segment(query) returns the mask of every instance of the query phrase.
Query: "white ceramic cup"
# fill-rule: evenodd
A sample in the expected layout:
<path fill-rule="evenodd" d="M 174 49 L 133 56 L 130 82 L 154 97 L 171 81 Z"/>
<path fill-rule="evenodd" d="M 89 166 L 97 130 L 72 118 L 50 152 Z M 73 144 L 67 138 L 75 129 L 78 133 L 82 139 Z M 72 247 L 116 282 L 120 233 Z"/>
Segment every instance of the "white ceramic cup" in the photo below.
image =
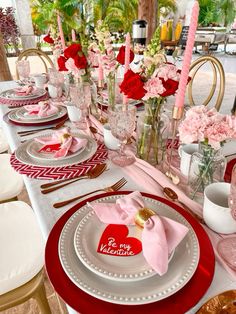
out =
<path fill-rule="evenodd" d="M 47 83 L 47 75 L 45 74 L 37 74 L 33 76 L 35 82 L 35 86 L 38 88 L 43 89 L 45 84 Z"/>
<path fill-rule="evenodd" d="M 64 102 L 65 105 L 67 109 L 68 115 L 69 118 L 71 122 L 76 122 L 80 121 L 81 117 L 81 113 L 79 109 L 71 102 L 65 101 L 67 102 Z"/>
<path fill-rule="evenodd" d="M 180 170 L 183 175 L 188 176 L 188 175 L 190 164 L 192 154 L 198 151 L 198 144 L 182 144 L 184 145 L 180 145 L 178 151 L 181 158 L 180 163 Z"/>
<path fill-rule="evenodd" d="M 111 150 L 115 150 L 119 149 L 119 143 L 120 143 L 118 139 L 113 136 L 111 132 L 110 126 L 109 124 L 105 124 L 103 127 L 104 143 L 107 148 Z"/>
<path fill-rule="evenodd" d="M 231 210 L 228 205 L 228 199 L 230 192 L 230 183 L 220 182 L 216 182 L 218 183 L 213 183 L 207 186 L 204 191 L 203 217 L 206 223 L 210 228 L 216 232 L 226 234 L 230 234 L 236 232 L 236 221 L 231 214 Z"/>

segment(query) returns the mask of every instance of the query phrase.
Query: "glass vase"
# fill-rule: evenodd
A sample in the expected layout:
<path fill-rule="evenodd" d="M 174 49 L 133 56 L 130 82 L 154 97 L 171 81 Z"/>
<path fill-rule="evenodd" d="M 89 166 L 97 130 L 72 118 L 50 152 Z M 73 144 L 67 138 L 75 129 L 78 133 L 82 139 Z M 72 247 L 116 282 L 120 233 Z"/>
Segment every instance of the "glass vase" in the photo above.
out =
<path fill-rule="evenodd" d="M 210 146 L 205 143 L 201 142 L 199 145 L 199 151 L 194 153 L 191 158 L 189 171 L 188 178 L 188 183 L 190 190 L 190 196 L 193 200 L 198 197 L 202 198 L 204 191 L 205 187 L 212 183 L 217 182 L 223 181 L 226 164 L 226 160 L 222 153 L 221 149 L 217 150 Z"/>
<path fill-rule="evenodd" d="M 97 88 L 96 84 L 89 75 L 83 75 L 82 77 L 81 75 L 81 80 L 80 84 L 82 87 L 86 85 L 88 86 L 88 85 L 90 86 L 90 90 L 89 95 L 90 95 L 89 106 L 89 112 L 97 118 L 99 117 L 99 114 L 97 104 Z"/>
<path fill-rule="evenodd" d="M 116 92 L 116 77 L 115 73 L 109 73 L 109 75 L 107 77 L 107 84 L 108 100 L 108 104 L 112 110 L 114 110 L 116 99 L 115 100 Z"/>
<path fill-rule="evenodd" d="M 162 106 L 164 99 L 162 98 L 153 98 L 145 103 L 145 110 L 144 114 L 140 116 L 138 120 L 137 133 L 138 133 L 137 150 L 138 157 L 154 165 L 160 164 L 163 161 L 166 149 L 166 141 L 168 137 L 169 117 L 163 113 Z"/>

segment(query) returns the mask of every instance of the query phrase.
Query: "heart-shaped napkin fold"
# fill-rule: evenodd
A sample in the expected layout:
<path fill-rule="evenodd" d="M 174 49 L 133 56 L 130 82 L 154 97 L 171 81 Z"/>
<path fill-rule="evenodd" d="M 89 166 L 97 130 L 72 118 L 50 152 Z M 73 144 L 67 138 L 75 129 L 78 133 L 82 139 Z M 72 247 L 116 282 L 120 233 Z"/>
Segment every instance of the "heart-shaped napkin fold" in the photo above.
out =
<path fill-rule="evenodd" d="M 34 89 L 32 85 L 25 85 L 25 86 L 17 88 L 14 89 L 14 90 L 16 94 L 16 95 L 21 96 L 30 95 L 33 91 Z"/>
<path fill-rule="evenodd" d="M 28 105 L 24 106 L 24 109 L 31 115 L 36 115 L 40 117 L 46 117 L 55 114 L 59 111 L 58 107 L 57 107 L 53 105 L 48 102 L 40 102 L 36 105 Z"/>
<path fill-rule="evenodd" d="M 162 275 L 166 273 L 168 269 L 168 261 L 169 255 L 178 245 L 184 238 L 188 231 L 187 227 L 169 218 L 157 215 L 150 216 L 144 224 L 142 235 L 142 239 L 143 255 L 150 266 L 160 275 Z M 109 224 L 120 224 L 131 225 L 135 224 L 135 216 L 139 210 L 145 207 L 144 201 L 140 192 L 136 191 L 118 200 L 114 203 L 91 203 L 90 205 L 93 209 L 101 222 Z"/>
<path fill-rule="evenodd" d="M 83 138 L 74 137 L 70 132 L 70 128 L 64 128 L 61 130 L 53 132 L 52 136 L 48 137 L 35 138 L 35 141 L 45 145 L 40 149 L 40 151 L 44 151 L 48 148 L 50 148 L 50 146 L 55 147 L 55 144 L 59 144 L 58 149 L 54 155 L 55 158 L 59 158 L 64 157 L 68 155 L 68 153 L 74 153 L 83 148 L 87 145 L 88 140 Z"/>

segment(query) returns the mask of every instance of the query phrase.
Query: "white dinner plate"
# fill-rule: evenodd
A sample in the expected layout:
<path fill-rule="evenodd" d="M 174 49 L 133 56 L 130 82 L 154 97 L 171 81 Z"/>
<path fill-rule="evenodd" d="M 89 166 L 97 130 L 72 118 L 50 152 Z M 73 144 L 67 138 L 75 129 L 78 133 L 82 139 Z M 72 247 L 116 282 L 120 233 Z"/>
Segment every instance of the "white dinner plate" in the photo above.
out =
<path fill-rule="evenodd" d="M 28 148 L 34 141 L 34 139 L 29 140 L 24 143 L 23 143 L 16 149 L 15 153 L 15 157 L 20 161 L 28 165 L 38 166 L 51 167 L 60 167 L 72 165 L 80 163 L 85 161 L 92 157 L 95 153 L 97 149 L 97 145 L 96 141 L 92 138 L 86 135 L 78 133 L 74 133 L 71 135 L 76 136 L 82 138 L 86 138 L 88 141 L 87 145 L 81 153 L 75 156 L 70 156 L 70 158 L 66 159 L 67 160 L 61 159 L 42 160 L 34 157 L 33 157 L 29 154 L 29 150 Z M 53 132 L 54 131 L 46 131 L 48 132 L 43 132 L 43 134 L 36 136 L 38 137 L 42 137 L 51 136 Z"/>
<path fill-rule="evenodd" d="M 12 109 L 12 110 L 8 112 L 8 119 L 13 122 L 19 123 L 30 124 L 34 123 L 35 124 L 41 123 L 54 121 L 55 120 L 61 118 L 67 114 L 67 110 L 66 108 L 62 106 L 58 106 L 59 111 L 54 115 L 52 116 L 43 117 L 35 119 L 35 117 L 30 118 L 22 117 L 22 115 L 25 109 L 21 108 Z M 19 115 L 19 111 L 21 116 L 21 118 Z"/>
<path fill-rule="evenodd" d="M 11 90 L 7 90 L 1 93 L 0 96 L 1 97 L 14 100 L 24 100 L 33 99 L 44 96 L 47 92 L 46 90 L 42 89 L 38 89 L 34 90 L 31 94 L 27 95 L 17 95 L 15 89 L 9 89 Z"/>
<path fill-rule="evenodd" d="M 40 117 L 36 114 L 29 114 L 29 112 L 23 107 L 25 106 L 18 108 L 17 108 L 16 112 L 16 116 L 21 119 L 26 120 L 32 120 L 30 121 L 40 120 L 41 122 L 41 119 L 49 118 L 57 116 L 59 112 L 59 108 L 58 106 L 58 111 L 56 112 L 43 117 Z"/>
<path fill-rule="evenodd" d="M 47 161 L 64 160 L 69 159 L 73 157 L 75 157 L 82 153 L 86 147 L 87 146 L 85 146 L 81 148 L 77 151 L 73 153 L 71 152 L 68 153 L 68 155 L 63 157 L 57 158 L 54 157 L 55 153 L 56 152 L 39 152 L 40 150 L 44 145 L 44 144 L 34 141 L 32 141 L 27 147 L 27 151 L 29 155 L 33 158 L 40 160 Z"/>
<path fill-rule="evenodd" d="M 181 223 L 188 227 L 189 231 L 186 236 L 176 248 L 173 257 L 170 262 L 167 273 L 163 276 L 155 275 L 144 280 L 124 282 L 114 280 L 110 280 L 97 275 L 93 272 L 88 270 L 78 258 L 74 246 L 74 236 L 78 225 L 82 220 L 91 210 L 88 204 L 80 207 L 67 221 L 60 235 L 58 247 L 61 264 L 66 274 L 75 285 L 87 293 L 97 298 L 113 303 L 131 305 L 145 304 L 155 302 L 168 297 L 175 293 L 185 286 L 194 274 L 198 264 L 200 252 L 197 236 L 189 222 L 173 208 L 150 197 L 143 197 L 147 207 L 151 208 L 159 214 L 165 216 Z M 98 195 L 95 202 L 114 202 L 119 198 L 123 195 L 114 195 L 103 197 Z"/>
<path fill-rule="evenodd" d="M 132 256 L 127 257 L 114 256 L 97 253 L 97 247 L 98 247 L 100 238 L 107 225 L 99 221 L 94 211 L 90 211 L 80 222 L 75 232 L 74 241 L 75 248 L 77 255 L 83 264 L 89 269 L 98 275 L 108 279 L 120 281 L 135 281 L 145 279 L 157 274 L 146 261 L 142 253 Z M 129 237 L 133 237 L 139 239 L 141 242 L 141 237 L 142 233 L 141 229 L 134 226 L 128 226 L 129 233 Z M 171 253 L 169 260 L 170 261 L 173 256 L 174 252 Z"/>

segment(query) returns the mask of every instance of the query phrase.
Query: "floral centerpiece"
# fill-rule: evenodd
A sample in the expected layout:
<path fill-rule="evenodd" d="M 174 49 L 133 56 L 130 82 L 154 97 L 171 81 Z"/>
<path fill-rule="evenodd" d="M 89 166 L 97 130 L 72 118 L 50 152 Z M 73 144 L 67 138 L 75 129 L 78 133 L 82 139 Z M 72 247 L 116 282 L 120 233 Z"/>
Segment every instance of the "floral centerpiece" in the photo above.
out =
<path fill-rule="evenodd" d="M 186 144 L 195 142 L 199 142 L 199 152 L 193 155 L 189 173 L 189 183 L 191 190 L 193 199 L 197 193 L 202 193 L 207 185 L 216 181 L 222 181 L 226 163 L 225 157 L 221 153 L 221 148 L 228 139 L 236 139 L 236 119 L 235 117 L 218 113 L 215 108 L 209 109 L 204 106 L 196 106 L 191 108 L 186 112 L 186 116 L 179 126 L 179 137 L 181 142 Z"/>
<path fill-rule="evenodd" d="M 176 93 L 178 87 L 180 76 L 180 72 L 174 64 L 167 62 L 158 44 L 160 33 L 158 29 L 154 38 L 150 45 L 148 46 L 139 68 L 136 73 L 129 69 L 124 76 L 124 79 L 120 85 L 121 92 L 122 92 L 129 98 L 144 101 L 145 105 L 145 112 L 144 119 L 139 132 L 138 145 L 138 153 L 139 157 L 152 163 L 157 164 L 162 160 L 165 144 L 162 136 L 168 123 L 164 123 L 162 112 L 163 105 L 167 97 Z"/>
<path fill-rule="evenodd" d="M 53 55 L 53 59 L 54 65 L 56 68 L 58 67 L 57 62 L 58 58 L 59 58 L 63 51 L 61 42 L 60 37 L 54 38 L 52 37 L 50 33 L 48 33 L 43 39 L 46 43 L 50 44 L 52 51 Z"/>
<path fill-rule="evenodd" d="M 106 24 L 101 21 L 99 21 L 95 30 L 95 34 L 97 42 L 96 49 L 93 43 L 93 47 L 100 55 L 100 61 L 102 65 L 105 76 L 107 80 L 108 100 L 109 105 L 113 108 L 115 105 L 115 94 L 116 72 L 120 65 L 124 65 L 125 61 L 125 46 L 121 46 L 117 55 L 117 57 L 112 45 L 112 40 L 111 35 L 108 28 Z M 134 54 L 132 50 L 130 52 L 130 64 L 134 58 Z"/>

